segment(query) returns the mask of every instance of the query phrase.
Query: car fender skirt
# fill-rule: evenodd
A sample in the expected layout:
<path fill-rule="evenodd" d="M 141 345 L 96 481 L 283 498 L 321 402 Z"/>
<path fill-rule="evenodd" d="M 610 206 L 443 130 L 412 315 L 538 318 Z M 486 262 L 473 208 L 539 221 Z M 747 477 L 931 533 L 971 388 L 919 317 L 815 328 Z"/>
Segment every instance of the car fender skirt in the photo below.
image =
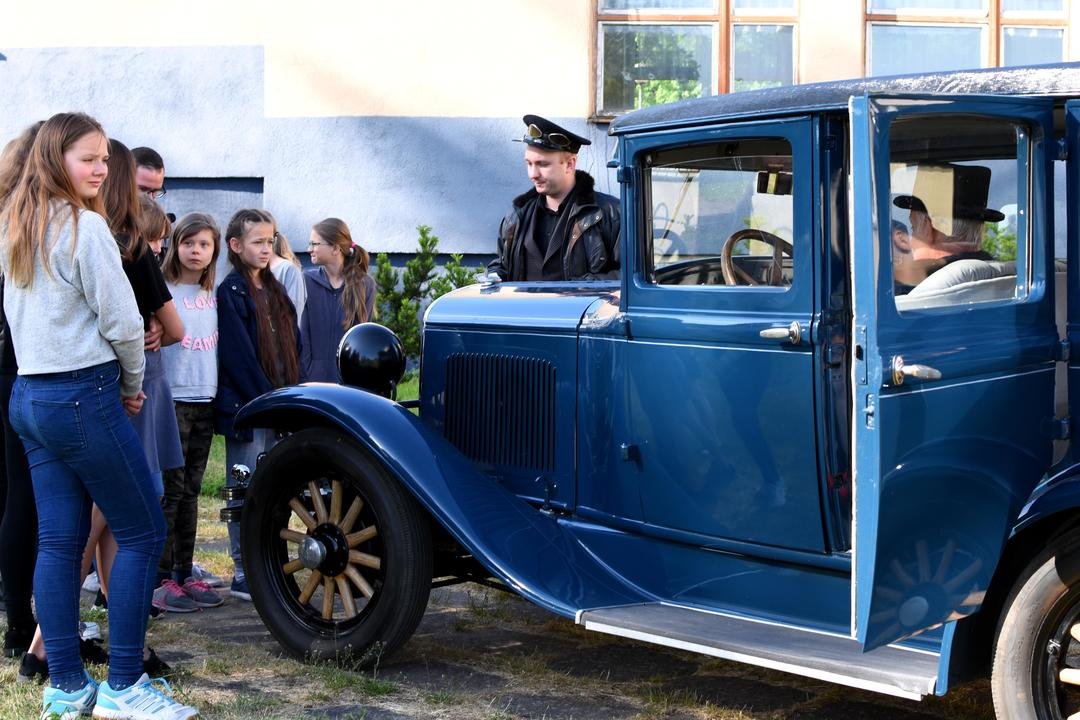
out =
<path fill-rule="evenodd" d="M 514 495 L 478 469 L 453 446 L 397 402 L 354 388 L 331 384 L 311 383 L 277 390 L 257 398 L 242 408 L 235 421 L 238 428 L 268 427 L 292 432 L 321 424 L 342 431 L 364 448 L 410 491 L 437 521 L 493 574 L 521 595 L 550 611 L 572 618 L 579 610 L 653 600 L 621 578 L 593 556 L 564 526 Z"/>

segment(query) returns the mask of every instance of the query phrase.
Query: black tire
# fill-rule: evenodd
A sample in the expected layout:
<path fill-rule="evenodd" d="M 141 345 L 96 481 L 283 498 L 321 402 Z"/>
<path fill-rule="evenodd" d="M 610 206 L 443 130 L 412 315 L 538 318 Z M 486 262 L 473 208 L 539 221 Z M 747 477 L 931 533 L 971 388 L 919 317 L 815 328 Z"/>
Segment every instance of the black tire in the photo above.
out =
<path fill-rule="evenodd" d="M 1010 720 L 1064 720 L 1080 710 L 1080 685 L 1061 681 L 1061 670 L 1080 667 L 1080 643 L 1070 635 L 1070 629 L 1080 621 L 1080 575 L 1077 571 L 1077 562 L 1080 558 L 1080 530 L 1073 530 L 1055 539 L 1028 566 L 1020 576 L 1005 606 L 995 642 L 992 678 L 992 696 L 997 717 Z"/>
<path fill-rule="evenodd" d="M 334 429 L 316 428 L 293 434 L 274 447 L 257 467 L 248 491 L 241 522 L 241 549 L 253 602 L 269 631 L 291 655 L 302 659 L 368 664 L 400 647 L 411 636 L 426 610 L 432 579 L 432 545 L 427 515 L 395 478 L 361 446 Z M 301 567 L 300 549 L 306 541 L 306 565 Z M 309 518 L 304 521 L 294 508 L 302 508 Z M 317 588 L 305 598 L 304 594 L 310 583 Z M 326 556 L 314 565 L 320 547 Z M 356 613 L 348 612 L 350 596 Z M 359 509 L 350 523 L 350 510 Z"/>

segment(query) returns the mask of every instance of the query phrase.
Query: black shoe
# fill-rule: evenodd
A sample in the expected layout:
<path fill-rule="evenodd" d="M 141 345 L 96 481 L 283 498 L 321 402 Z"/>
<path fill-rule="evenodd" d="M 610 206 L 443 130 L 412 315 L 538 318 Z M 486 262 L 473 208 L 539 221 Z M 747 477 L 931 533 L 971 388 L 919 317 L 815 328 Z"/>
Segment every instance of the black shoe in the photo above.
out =
<path fill-rule="evenodd" d="M 100 639 L 91 639 L 87 640 L 80 640 L 80 656 L 83 661 L 92 664 L 108 664 L 109 658 L 109 654 L 104 648 Z"/>
<path fill-rule="evenodd" d="M 99 588 L 96 595 L 93 606 L 96 608 L 103 608 L 108 609 L 108 604 L 107 599 Z"/>
<path fill-rule="evenodd" d="M 25 652 L 22 657 L 16 680 L 19 683 L 25 683 L 33 681 L 44 683 L 49 674 L 48 665 L 47 660 L 41 660 L 31 653 Z"/>
<path fill-rule="evenodd" d="M 159 658 L 153 648 L 147 646 L 148 655 L 144 662 L 144 671 L 150 678 L 161 677 L 171 675 L 173 671 L 171 667 Z"/>
<path fill-rule="evenodd" d="M 33 630 L 27 632 L 10 625 L 5 634 L 3 647 L 4 657 L 9 658 L 19 657 L 28 650 L 33 637 Z"/>

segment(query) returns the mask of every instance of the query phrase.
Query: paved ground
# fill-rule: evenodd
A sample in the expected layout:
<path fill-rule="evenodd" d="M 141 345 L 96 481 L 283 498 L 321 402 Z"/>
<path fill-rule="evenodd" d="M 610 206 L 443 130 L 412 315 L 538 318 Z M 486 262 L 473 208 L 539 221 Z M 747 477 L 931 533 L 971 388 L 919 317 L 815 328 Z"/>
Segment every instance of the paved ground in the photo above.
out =
<path fill-rule="evenodd" d="M 389 694 L 341 703 L 329 696 L 322 702 L 302 701 L 288 717 L 393 720 L 405 718 L 592 720 L 625 720 L 653 717 L 794 720 L 928 720 L 932 718 L 993 718 L 986 684 L 965 687 L 947 700 L 933 698 L 917 704 L 641 643 L 587 633 L 520 600 L 471 585 L 437 591 L 417 633 L 401 652 L 381 664 L 376 677 L 395 685 Z M 272 659 L 281 653 L 250 604 L 231 600 L 225 607 L 189 615 L 171 615 L 155 623 L 179 631 L 164 634 L 182 639 L 190 632 L 214 639 L 217 649 L 233 646 Z M 224 675 L 220 689 L 255 698 L 270 691 L 278 697 L 289 697 L 289 689 L 269 688 L 265 678 L 254 680 Z M 178 665 L 203 662 L 182 650 L 190 644 L 183 640 L 157 647 L 162 656 Z M 195 673 L 184 681 L 198 688 L 208 682 L 202 673 Z"/>

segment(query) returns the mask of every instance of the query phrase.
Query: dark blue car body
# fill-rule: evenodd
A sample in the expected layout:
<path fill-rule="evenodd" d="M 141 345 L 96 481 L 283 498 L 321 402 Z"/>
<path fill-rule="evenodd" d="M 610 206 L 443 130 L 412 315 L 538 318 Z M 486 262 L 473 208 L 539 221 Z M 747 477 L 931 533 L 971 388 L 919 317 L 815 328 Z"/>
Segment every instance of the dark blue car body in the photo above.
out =
<path fill-rule="evenodd" d="M 351 439 L 422 507 L 437 536 L 516 594 L 588 628 L 912 698 L 938 693 L 989 670 L 996 636 L 1035 558 L 1080 521 L 1080 483 L 1069 408 L 1080 392 L 1075 346 L 1080 337 L 1080 160 L 1080 64 L 851 81 L 733 94 L 638 111 L 613 122 L 622 206 L 621 279 L 605 283 L 488 283 L 458 290 L 434 302 L 425 314 L 418 415 L 385 398 L 351 387 L 311 384 L 273 392 L 244 407 L 237 422 L 291 430 L 331 428 Z M 892 232 L 905 198 L 955 181 L 964 165 L 992 170 L 987 206 L 1005 218 L 982 232 L 997 243 L 992 264 L 1004 275 L 919 292 L 898 281 L 903 252 Z M 1070 686 L 1051 683 L 1045 703 L 1067 712 Z M 956 233 L 963 224 L 957 216 L 932 218 Z M 452 575 L 436 553 L 434 576 Z"/>

